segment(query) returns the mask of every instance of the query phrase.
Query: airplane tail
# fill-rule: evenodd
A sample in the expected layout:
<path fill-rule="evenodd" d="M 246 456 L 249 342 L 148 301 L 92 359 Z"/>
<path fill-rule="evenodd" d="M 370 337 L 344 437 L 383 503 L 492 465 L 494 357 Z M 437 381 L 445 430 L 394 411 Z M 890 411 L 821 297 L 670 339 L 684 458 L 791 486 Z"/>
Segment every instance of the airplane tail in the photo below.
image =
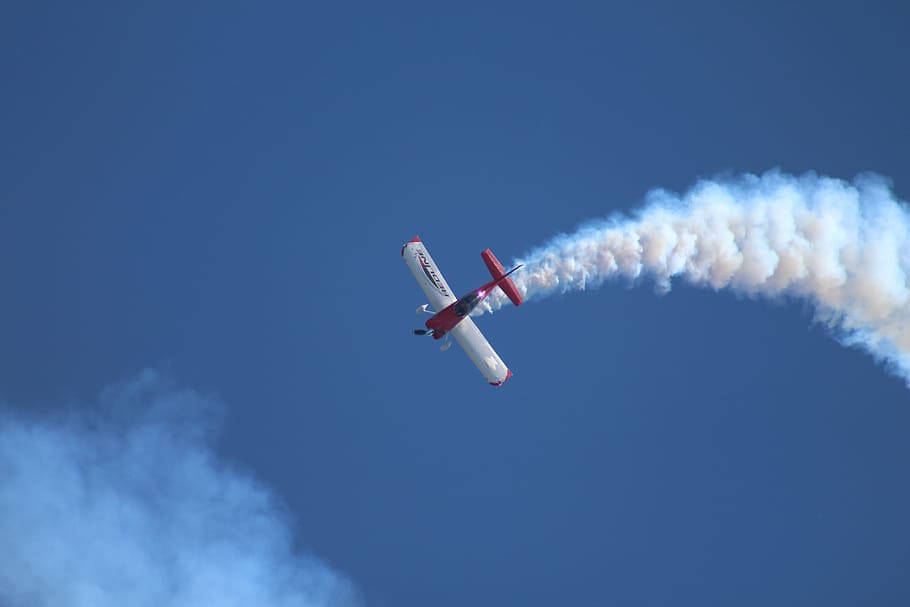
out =
<path fill-rule="evenodd" d="M 507 275 L 504 270 L 503 266 L 494 255 L 490 249 L 485 249 L 481 254 L 484 261 L 494 280 L 498 280 Z M 523 302 L 523 298 L 510 278 L 505 278 L 497 284 L 511 301 L 514 305 L 518 306 Z M 509 273 L 515 270 L 513 268 Z"/>

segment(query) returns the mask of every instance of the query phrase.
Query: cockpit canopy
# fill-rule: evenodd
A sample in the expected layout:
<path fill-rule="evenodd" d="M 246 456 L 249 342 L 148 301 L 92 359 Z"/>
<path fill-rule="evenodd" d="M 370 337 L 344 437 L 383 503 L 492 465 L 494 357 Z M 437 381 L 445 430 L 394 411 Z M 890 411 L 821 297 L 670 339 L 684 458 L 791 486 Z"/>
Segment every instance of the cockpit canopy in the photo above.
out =
<path fill-rule="evenodd" d="M 472 291 L 459 299 L 453 306 L 453 310 L 456 316 L 461 317 L 467 316 L 476 306 L 481 300 L 481 299 L 476 292 Z"/>

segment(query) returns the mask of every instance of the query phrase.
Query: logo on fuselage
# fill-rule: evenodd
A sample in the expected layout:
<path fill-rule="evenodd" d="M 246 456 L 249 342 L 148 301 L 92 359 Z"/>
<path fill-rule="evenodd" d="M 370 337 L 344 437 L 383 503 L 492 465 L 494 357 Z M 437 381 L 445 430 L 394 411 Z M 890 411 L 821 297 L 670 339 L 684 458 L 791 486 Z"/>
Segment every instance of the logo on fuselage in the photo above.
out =
<path fill-rule="evenodd" d="M 422 269 L 429 280 L 437 289 L 441 293 L 445 296 L 449 296 L 449 294 L 443 283 L 441 278 L 422 252 L 418 251 L 416 255 Z"/>

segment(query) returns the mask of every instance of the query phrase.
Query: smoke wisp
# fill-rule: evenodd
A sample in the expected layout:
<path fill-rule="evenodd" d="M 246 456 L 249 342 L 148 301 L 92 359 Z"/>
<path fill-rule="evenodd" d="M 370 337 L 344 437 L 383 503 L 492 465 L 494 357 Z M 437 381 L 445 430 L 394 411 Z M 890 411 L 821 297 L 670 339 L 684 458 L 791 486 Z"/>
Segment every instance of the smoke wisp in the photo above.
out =
<path fill-rule="evenodd" d="M 222 407 L 216 400 L 192 391 L 176 389 L 154 372 L 150 371 L 104 392 L 96 406 L 30 417 L 6 407 L 0 413 L 0 602 L 8 607 L 71 605 L 75 607 L 170 606 L 179 607 L 267 605 L 271 607 L 349 605 L 358 603 L 353 586 L 323 563 L 296 550 L 287 517 L 268 490 L 249 477 L 219 460 L 210 446 Z"/>
<path fill-rule="evenodd" d="M 851 182 L 809 174 L 797 177 L 774 171 L 760 176 L 745 175 L 735 179 L 701 181 L 682 196 L 661 189 L 648 193 L 645 206 L 631 217 L 617 217 L 583 226 L 573 234 L 561 235 L 515 262 L 526 264 L 515 276 L 516 285 L 527 299 L 598 287 L 606 280 L 651 278 L 661 292 L 669 291 L 674 278 L 717 290 L 728 289 L 750 297 L 799 298 L 809 302 L 822 322 L 845 344 L 862 347 L 910 383 L 910 314 L 907 278 L 910 267 L 910 218 L 906 204 L 897 199 L 886 179 L 873 175 L 860 176 Z M 498 290 L 487 299 L 485 311 L 496 310 L 509 301 Z"/>

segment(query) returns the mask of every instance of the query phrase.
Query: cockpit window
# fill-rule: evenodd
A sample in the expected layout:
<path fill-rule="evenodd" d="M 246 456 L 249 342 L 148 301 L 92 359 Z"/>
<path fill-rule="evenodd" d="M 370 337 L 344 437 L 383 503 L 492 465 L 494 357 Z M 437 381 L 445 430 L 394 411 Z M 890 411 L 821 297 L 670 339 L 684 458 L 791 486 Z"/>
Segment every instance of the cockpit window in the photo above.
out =
<path fill-rule="evenodd" d="M 472 292 L 464 296 L 453 306 L 453 310 L 456 316 L 463 317 L 470 313 L 470 312 L 476 305 L 478 298 L 476 294 Z"/>

